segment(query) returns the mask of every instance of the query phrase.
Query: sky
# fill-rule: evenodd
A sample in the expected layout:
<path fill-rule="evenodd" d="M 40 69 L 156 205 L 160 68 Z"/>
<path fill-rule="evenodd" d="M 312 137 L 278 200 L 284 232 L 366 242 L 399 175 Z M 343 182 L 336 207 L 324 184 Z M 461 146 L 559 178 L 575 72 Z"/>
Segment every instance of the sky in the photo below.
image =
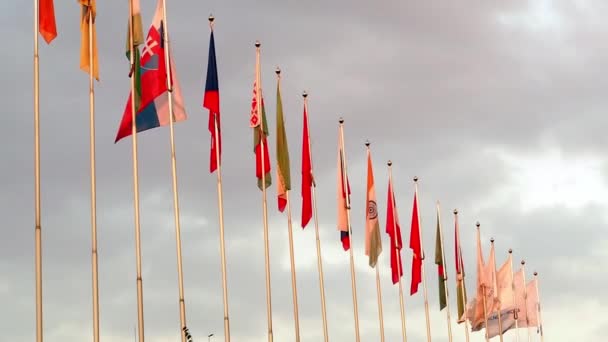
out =
<path fill-rule="evenodd" d="M 608 326 L 608 296 L 603 286 L 608 280 L 608 214 L 608 160 L 603 147 L 608 144 L 604 69 L 608 67 L 608 50 L 602 42 L 608 34 L 606 1 L 489 1 L 464 3 L 429 1 L 228 1 L 182 2 L 167 0 L 168 29 L 188 119 L 175 125 L 175 133 L 187 325 L 196 342 L 213 333 L 216 341 L 224 341 L 216 175 L 208 172 L 209 147 L 208 114 L 202 107 L 209 38 L 208 15 L 213 13 L 221 99 L 223 144 L 223 178 L 229 315 L 233 342 L 266 342 L 265 285 L 261 192 L 256 187 L 251 129 L 248 124 L 255 60 L 255 40 L 261 41 L 262 81 L 270 129 L 271 157 L 274 161 L 276 84 L 275 66 L 282 68 L 282 94 L 291 161 L 294 245 L 302 342 L 322 341 L 321 312 L 313 225 L 300 229 L 300 169 L 303 89 L 309 93 L 309 109 L 330 341 L 355 340 L 349 257 L 341 248 L 336 227 L 336 158 L 339 118 L 343 116 L 349 177 L 352 189 L 352 223 L 361 341 L 380 341 L 374 272 L 364 254 L 366 139 L 371 142 L 381 229 L 386 221 L 387 160 L 392 160 L 396 202 L 406 243 L 409 236 L 414 188 L 413 177 L 417 175 L 424 247 L 428 255 L 434 255 L 436 202 L 440 202 L 448 269 L 453 341 L 464 341 L 464 328 L 454 322 L 453 208 L 458 208 L 469 298 L 475 295 L 475 222 L 479 221 L 486 256 L 493 236 L 499 265 L 512 247 L 516 266 L 524 258 L 528 280 L 538 270 L 546 341 L 601 341 Z M 59 36 L 50 46 L 40 40 L 40 85 L 44 340 L 48 342 L 84 341 L 92 338 L 88 75 L 79 69 L 79 7 L 75 1 L 55 1 Z M 0 3 L 0 24 L 6 37 L 0 59 L 4 113 L 0 118 L 0 209 L 3 219 L 0 242 L 0 341 L 23 342 L 35 339 L 32 1 Z M 96 85 L 97 211 L 101 339 L 109 342 L 133 342 L 137 320 L 131 140 L 113 143 L 129 92 L 128 63 L 124 53 L 129 2 L 99 1 L 97 10 L 100 80 Z M 168 127 L 139 133 L 139 173 L 145 336 L 149 342 L 179 341 L 180 329 Z M 289 259 L 287 217 L 276 210 L 276 184 L 268 190 L 273 329 L 275 341 L 294 341 Z M 384 251 L 379 261 L 387 342 L 401 339 L 398 287 L 391 285 L 387 235 L 382 233 Z M 408 339 L 416 342 L 426 338 L 423 292 L 408 296 L 412 253 L 407 247 L 402 251 Z M 436 267 L 430 257 L 425 266 L 433 341 L 448 341 L 445 310 L 439 311 Z M 142 0 L 143 31 L 148 32 L 156 1 Z M 483 333 L 473 333 L 471 341 L 483 341 Z M 517 334 L 508 331 L 505 341 L 514 341 Z"/>

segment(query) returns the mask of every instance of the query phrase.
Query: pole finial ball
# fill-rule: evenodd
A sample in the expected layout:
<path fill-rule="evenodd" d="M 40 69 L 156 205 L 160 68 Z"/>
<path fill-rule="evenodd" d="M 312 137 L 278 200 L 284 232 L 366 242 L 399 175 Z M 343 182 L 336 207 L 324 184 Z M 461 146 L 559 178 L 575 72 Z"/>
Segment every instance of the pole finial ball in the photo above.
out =
<path fill-rule="evenodd" d="M 371 141 L 367 140 L 366 139 L 365 146 L 369 147 L 370 146 L 370 142 Z"/>
<path fill-rule="evenodd" d="M 413 179 L 414 182 L 417 182 L 418 181 L 418 177 L 416 175 Z"/>
<path fill-rule="evenodd" d="M 522 260 L 521 263 L 521 265 L 525 265 L 525 260 Z"/>
<path fill-rule="evenodd" d="M 280 75 L 281 71 L 281 69 L 277 66 L 275 70 L 275 73 L 278 75 Z"/>
<path fill-rule="evenodd" d="M 512 254 L 513 250 L 511 249 L 509 249 L 508 252 L 510 254 Z"/>
<path fill-rule="evenodd" d="M 478 220 L 476 223 L 476 227 L 479 228 L 480 227 L 480 223 Z"/>
<path fill-rule="evenodd" d="M 492 236 L 490 240 L 492 244 L 493 242 L 494 244 L 494 240 L 495 241 L 493 237 Z"/>
<path fill-rule="evenodd" d="M 458 209 L 454 209 L 453 212 L 456 216 L 458 213 Z"/>
<path fill-rule="evenodd" d="M 260 41 L 258 40 L 256 40 L 255 45 L 258 49 L 261 45 Z"/>
<path fill-rule="evenodd" d="M 342 124 L 344 123 L 344 120 L 341 116 L 339 119 L 339 123 Z"/>
<path fill-rule="evenodd" d="M 392 166 L 392 162 L 390 159 L 387 163 L 387 164 L 389 167 Z"/>
<path fill-rule="evenodd" d="M 538 276 L 538 272 L 535 271 L 533 274 L 535 275 L 533 276 Z"/>
<path fill-rule="evenodd" d="M 212 23 L 213 23 L 214 19 L 215 19 L 213 15 L 211 13 L 208 18 L 209 22 Z"/>

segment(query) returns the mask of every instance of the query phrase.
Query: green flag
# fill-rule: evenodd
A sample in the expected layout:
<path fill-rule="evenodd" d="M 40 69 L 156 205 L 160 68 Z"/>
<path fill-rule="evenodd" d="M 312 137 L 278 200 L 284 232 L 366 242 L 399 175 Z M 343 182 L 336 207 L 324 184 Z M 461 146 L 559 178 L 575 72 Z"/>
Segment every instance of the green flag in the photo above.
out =
<path fill-rule="evenodd" d="M 437 215 L 437 223 L 436 240 L 435 259 L 435 263 L 438 267 L 438 282 L 440 310 L 444 309 L 447 305 L 446 294 L 446 281 L 444 265 L 443 254 L 443 250 L 441 232 L 440 219 L 438 210 Z"/>
<path fill-rule="evenodd" d="M 287 191 L 291 190 L 290 177 L 289 154 L 283 114 L 282 103 L 280 92 L 280 78 L 277 83 L 277 110 L 276 114 L 277 130 L 277 143 L 276 147 L 277 159 L 277 177 L 278 205 L 279 210 L 283 212 L 287 203 Z"/>
<path fill-rule="evenodd" d="M 141 17 L 139 0 L 132 0 L 133 14 L 132 19 L 133 38 L 134 64 L 131 73 L 131 77 L 134 77 L 135 83 L 135 94 L 134 99 L 136 113 L 138 110 L 139 112 L 141 95 L 141 80 L 140 57 L 139 45 L 144 44 L 144 38 L 142 26 L 142 21 Z M 129 34 L 129 29 L 127 30 L 126 49 L 126 56 L 130 61 L 130 50 L 131 50 Z"/>

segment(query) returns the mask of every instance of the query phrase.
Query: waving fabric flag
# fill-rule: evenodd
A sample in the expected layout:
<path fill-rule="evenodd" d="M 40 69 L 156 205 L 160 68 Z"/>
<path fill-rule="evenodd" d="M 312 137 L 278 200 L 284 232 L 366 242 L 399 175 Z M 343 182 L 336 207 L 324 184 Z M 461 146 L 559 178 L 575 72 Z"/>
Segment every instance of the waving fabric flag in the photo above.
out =
<path fill-rule="evenodd" d="M 401 250 L 403 246 L 401 235 L 401 229 L 396 208 L 396 203 L 392 183 L 392 181 L 389 181 L 388 189 L 387 208 L 387 212 L 386 231 L 390 238 L 391 243 L 390 254 L 392 277 L 393 284 L 396 284 L 403 275 L 403 269 L 401 255 Z"/>
<path fill-rule="evenodd" d="M 140 61 L 141 65 L 141 98 L 140 108 L 136 110 L 136 131 L 140 132 L 157 127 L 169 125 L 170 121 L 167 82 L 167 76 L 165 60 L 165 49 L 170 47 L 164 45 L 163 33 L 164 27 L 162 20 L 163 16 L 162 0 L 159 0 L 153 21 L 149 31 Z M 184 121 L 187 117 L 173 59 L 170 58 L 172 91 L 174 122 Z M 115 141 L 116 142 L 132 134 L 132 118 L 131 107 L 132 95 L 130 93 Z"/>
<path fill-rule="evenodd" d="M 210 36 L 208 63 L 205 90 L 203 103 L 203 107 L 208 109 L 209 111 L 208 129 L 211 135 L 210 162 L 210 172 L 213 173 L 221 162 L 221 141 L 220 108 L 220 102 L 219 87 L 215 49 L 214 36 L 213 29 Z M 215 122 L 217 118 L 217 136 L 216 138 Z M 220 161 L 217 157 L 219 149 Z"/>
<path fill-rule="evenodd" d="M 345 172 L 345 162 L 343 151 L 344 146 L 340 134 L 339 136 L 338 162 L 337 183 L 337 198 L 338 220 L 338 229 L 340 232 L 340 238 L 344 250 L 347 251 L 350 249 L 350 239 L 347 215 L 348 215 L 347 198 L 351 193 L 348 178 Z M 344 179 L 346 179 L 346 184 L 344 184 Z"/>
<path fill-rule="evenodd" d="M 92 67 L 92 73 L 96 80 L 99 81 L 98 59 L 96 30 L 95 26 L 96 14 L 96 0 L 78 0 L 82 7 L 81 12 L 81 39 L 80 62 L 80 69 L 87 73 L 90 73 Z M 92 54 L 93 66 L 90 65 L 90 57 L 89 45 L 92 44 Z M 90 40 L 89 30 L 92 30 L 91 34 L 92 38 Z"/>
<path fill-rule="evenodd" d="M 303 119 L 302 162 L 302 171 L 301 169 L 302 179 L 301 193 L 302 201 L 301 224 L 302 228 L 306 227 L 312 217 L 312 191 L 313 181 L 311 156 L 309 136 L 307 109 L 306 99 L 304 104 Z"/>
<path fill-rule="evenodd" d="M 445 267 L 445 262 L 443 256 L 443 248 L 441 232 L 441 228 L 439 212 L 439 208 L 437 208 L 437 219 L 436 240 L 435 259 L 435 263 L 438 267 L 439 297 L 440 311 L 447 306 L 446 292 L 445 292 L 447 284 L 446 280 Z"/>
<path fill-rule="evenodd" d="M 278 207 L 279 211 L 283 212 L 287 204 L 287 191 L 291 190 L 289 156 L 287 140 L 285 129 L 285 125 L 280 90 L 280 79 L 277 84 L 277 114 L 276 112 L 277 135 L 276 139 L 277 143 L 276 149 L 277 157 L 277 180 L 278 202 Z"/>
<path fill-rule="evenodd" d="M 260 50 L 258 46 L 256 53 L 255 80 L 253 87 L 253 93 L 250 116 L 250 125 L 253 129 L 254 148 L 254 152 L 256 156 L 256 176 L 259 190 L 267 189 L 271 184 L 271 170 L 267 139 L 269 132 L 265 113 L 265 109 L 261 86 L 260 63 Z M 265 182 L 263 185 L 263 178 Z"/>
<path fill-rule="evenodd" d="M 139 46 L 144 43 L 144 39 L 140 9 L 140 5 L 139 0 L 131 0 L 133 10 L 133 14 L 131 19 L 133 27 L 133 39 L 132 43 L 133 47 L 134 55 L 133 59 L 134 63 L 130 77 L 134 77 L 135 89 L 135 108 L 136 112 L 140 109 L 141 99 L 141 72 L 140 61 L 141 57 L 140 53 Z M 126 50 L 126 56 L 128 60 L 130 60 L 131 44 L 129 33 L 129 29 L 127 29 Z"/>
<path fill-rule="evenodd" d="M 57 32 L 55 15 L 54 6 L 53 0 L 39 0 L 39 19 L 38 17 L 39 25 L 39 32 L 48 45 L 57 37 Z"/>
<path fill-rule="evenodd" d="M 467 300 L 466 293 L 466 289 L 464 279 L 465 275 L 464 268 L 464 263 L 462 258 L 462 254 L 460 242 L 459 230 L 457 218 L 455 216 L 455 254 L 457 290 L 457 297 L 458 317 L 457 322 L 460 323 L 464 322 L 466 318 L 465 315 L 465 308 Z"/>
<path fill-rule="evenodd" d="M 411 295 L 415 294 L 418 290 L 418 286 L 422 280 L 422 250 L 420 232 L 420 221 L 418 207 L 418 195 L 416 189 L 415 193 L 413 207 L 412 220 L 410 236 L 410 247 L 412 250 L 413 255 L 412 258 L 412 271 L 411 288 L 410 293 Z"/>
<path fill-rule="evenodd" d="M 378 218 L 378 211 L 375 190 L 373 171 L 371 157 L 371 153 L 368 147 L 367 152 L 367 175 L 366 220 L 365 251 L 369 259 L 369 264 L 371 267 L 375 267 L 379 256 L 381 254 L 382 248 L 381 236 Z"/>

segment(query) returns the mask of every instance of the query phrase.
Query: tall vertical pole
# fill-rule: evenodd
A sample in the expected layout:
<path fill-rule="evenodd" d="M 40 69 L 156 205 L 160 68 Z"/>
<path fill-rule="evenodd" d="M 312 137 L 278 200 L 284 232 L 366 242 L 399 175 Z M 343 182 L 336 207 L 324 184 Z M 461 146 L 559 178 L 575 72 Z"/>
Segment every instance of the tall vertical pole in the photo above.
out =
<path fill-rule="evenodd" d="M 403 342 L 407 342 L 406 327 L 406 318 L 404 304 L 404 300 L 402 282 L 401 280 L 402 276 L 400 248 L 401 246 L 397 246 L 397 240 L 393 243 L 396 247 L 397 264 L 398 270 L 397 269 L 399 287 L 399 291 L 400 311 L 401 315 L 402 335 Z M 394 218 L 395 216 L 393 227 L 393 238 L 396 239 L 397 235 L 397 213 L 395 205 L 394 194 L 393 182 L 392 177 L 392 161 L 389 160 L 387 163 L 389 172 L 389 182 L 391 190 L 392 202 L 393 204 L 392 209 Z"/>
<path fill-rule="evenodd" d="M 487 311 L 486 294 L 486 286 L 482 284 L 482 296 L 483 306 L 485 327 L 485 336 L 486 342 L 489 342 L 489 337 L 487 328 L 488 324 L 488 315 Z M 478 236 L 478 242 L 479 240 L 480 228 L 480 224 L 478 221 L 476 224 Z"/>
<path fill-rule="evenodd" d="M 264 135 L 264 121 L 263 118 L 260 122 L 260 128 L 262 137 L 260 140 L 262 157 L 261 155 L 262 182 L 263 206 L 264 245 L 265 255 L 266 288 L 268 341 L 273 342 L 272 317 L 271 284 L 269 253 L 269 242 L 268 223 L 267 204 L 266 187 L 265 164 L 265 149 L 266 139 Z M 258 68 L 256 68 L 256 82 L 259 90 L 256 94 L 257 110 L 259 115 L 263 115 L 262 108 L 262 91 L 260 69 L 259 71 L 260 61 L 260 42 L 256 40 L 256 64 Z"/>
<path fill-rule="evenodd" d="M 35 212 L 35 282 L 36 304 L 36 342 L 43 342 L 43 325 L 42 302 L 42 266 L 41 247 L 42 243 L 41 238 L 41 207 L 40 184 L 40 143 L 39 82 L 39 55 L 38 51 L 39 13 L 39 0 L 34 0 L 34 89 L 34 158 Z"/>
<path fill-rule="evenodd" d="M 184 294 L 182 260 L 181 241 L 181 233 L 179 207 L 178 190 L 176 163 L 176 157 L 174 137 L 174 123 L 175 119 L 173 109 L 173 87 L 171 74 L 172 66 L 169 41 L 168 36 L 168 27 L 166 9 L 166 1 L 162 0 L 163 6 L 163 25 L 164 23 L 163 37 L 165 49 L 165 61 L 168 103 L 169 108 L 170 124 L 171 167 L 172 175 L 173 203 L 176 241 L 177 261 L 179 296 L 180 328 L 181 341 L 186 342 L 186 337 L 184 331 L 186 327 L 186 314 Z"/>
<path fill-rule="evenodd" d="M 509 249 L 509 259 L 511 271 L 511 278 L 510 282 L 511 284 L 512 300 L 515 307 L 513 310 L 513 314 L 515 322 L 516 340 L 518 342 L 520 341 L 520 339 L 518 321 L 517 306 L 515 294 L 515 287 L 513 278 L 513 274 L 512 249 Z"/>
<path fill-rule="evenodd" d="M 501 342 L 503 342 L 503 335 L 502 322 L 501 311 L 501 307 L 498 307 L 498 321 L 499 337 Z M 493 274 L 493 284 L 496 285 L 496 268 L 495 257 L 494 259 L 494 263 L 492 272 Z M 493 249 L 494 247 L 494 238 L 491 238 L 491 243 Z M 487 325 L 486 328 L 487 330 Z"/>
<path fill-rule="evenodd" d="M 356 342 L 360 342 L 360 334 L 357 299 L 355 269 L 354 262 L 353 244 L 351 240 L 351 244 L 349 249 L 350 253 L 351 286 L 352 290 L 354 313 Z M 340 138 L 342 158 L 342 171 L 343 169 L 342 180 L 345 187 L 348 187 L 346 157 L 344 139 L 344 132 L 343 127 L 344 119 L 340 118 L 339 122 L 340 132 Z M 348 193 L 346 193 L 346 201 L 347 223 L 349 238 L 352 238 L 352 234 L 350 216 L 350 197 Z"/>
<path fill-rule="evenodd" d="M 424 295 L 425 315 L 426 321 L 427 341 L 431 342 L 431 335 L 430 322 L 429 311 L 428 296 L 426 282 L 424 262 L 426 257 L 426 254 L 424 250 L 423 237 L 421 226 L 419 223 L 419 232 L 420 240 L 422 251 L 422 258 L 421 267 L 422 279 Z M 418 199 L 418 184 L 417 186 L 418 177 L 414 177 L 415 189 L 416 198 Z M 419 208 L 419 201 L 417 201 L 418 205 L 417 207 L 418 211 L 417 214 L 420 219 Z"/>
<path fill-rule="evenodd" d="M 133 2 L 129 0 L 129 35 L 130 57 L 130 68 L 133 72 L 130 79 L 131 83 L 131 94 L 132 130 L 131 134 L 132 138 L 133 179 L 134 203 L 135 232 L 136 248 L 136 275 L 137 291 L 138 325 L 138 334 L 139 342 L 144 342 L 144 321 L 143 298 L 143 285 L 141 259 L 140 217 L 139 198 L 138 165 L 137 132 L 136 121 L 136 115 L 137 111 L 135 105 L 135 81 L 134 77 L 135 73 L 134 69 L 135 65 L 134 56 L 134 44 Z"/>
<path fill-rule="evenodd" d="M 446 298 L 446 313 L 448 330 L 448 334 L 449 342 L 452 342 L 453 339 L 452 334 L 451 323 L 450 310 L 450 306 L 449 293 L 447 283 L 448 276 L 447 273 L 447 269 L 445 265 L 446 262 L 444 245 L 443 240 L 443 231 L 441 223 L 440 206 L 439 202 L 437 202 L 437 214 L 439 222 L 440 232 L 439 232 L 443 263 L 442 268 L 443 266 L 443 277 L 444 285 L 443 285 Z"/>
<path fill-rule="evenodd" d="M 285 193 L 287 205 L 287 217 L 288 229 L 289 245 L 290 261 L 290 265 L 292 288 L 293 311 L 294 315 L 295 342 L 300 342 L 300 335 L 298 307 L 297 290 L 297 285 L 295 269 L 295 263 L 293 243 L 293 229 L 292 225 L 291 204 L 289 196 L 289 189 Z M 279 90 L 281 77 L 280 78 L 281 70 L 277 67 L 275 71 L 277 78 L 277 86 Z M 278 177 L 280 177 L 279 173 L 277 172 Z M 277 138 L 278 140 L 278 133 Z"/>
<path fill-rule="evenodd" d="M 525 269 L 525 260 L 522 260 L 521 263 L 523 281 L 524 298 L 525 306 L 526 328 L 528 336 L 528 342 L 531 342 L 531 336 L 529 327 L 530 323 L 529 320 L 528 303 L 527 286 L 526 282 Z"/>
<path fill-rule="evenodd" d="M 538 272 L 534 271 L 535 285 L 537 298 L 538 322 L 541 339 L 541 342 L 544 342 L 544 338 L 543 327 L 541 309 L 540 298 L 538 284 Z"/>
<path fill-rule="evenodd" d="M 224 334 L 225 342 L 230 342 L 230 332 L 229 317 L 228 302 L 227 279 L 225 248 L 224 227 L 223 202 L 223 193 L 222 180 L 221 165 L 219 143 L 220 145 L 219 136 L 219 122 L 217 113 L 212 113 L 214 120 L 214 146 L 216 146 L 215 150 L 217 163 L 217 190 L 218 210 L 220 234 L 220 253 L 221 261 L 222 283 L 223 304 L 224 312 Z M 211 14 L 208 19 L 209 21 L 211 32 L 214 28 L 214 18 Z"/>
<path fill-rule="evenodd" d="M 312 176 L 311 174 L 312 182 L 312 203 L 314 220 L 315 230 L 315 235 L 317 258 L 317 263 L 319 279 L 320 294 L 321 300 L 322 318 L 324 342 L 328 342 L 328 330 L 326 312 L 325 292 L 321 250 L 319 228 L 316 200 L 316 186 L 312 156 L 312 149 L 310 135 L 310 130 L 308 130 L 308 146 L 310 153 L 310 161 Z M 304 104 L 306 115 L 306 126 L 310 128 L 308 116 L 307 99 L 308 95 L 305 90 L 303 93 Z"/>
<path fill-rule="evenodd" d="M 462 257 L 458 224 L 458 210 L 454 209 L 453 213 L 454 213 L 455 226 L 456 232 L 457 246 L 458 250 L 455 252 L 458 258 L 457 262 L 462 273 L 462 278 L 458 275 L 456 281 L 461 283 L 460 289 L 460 293 L 463 299 L 464 311 L 464 327 L 466 342 L 469 342 L 469 329 L 467 316 L 466 299 L 466 295 L 464 277 L 464 265 Z"/>
<path fill-rule="evenodd" d="M 95 105 L 94 82 L 94 76 L 93 76 L 95 64 L 94 65 L 93 36 L 93 11 L 89 9 L 88 14 L 89 23 L 88 28 L 89 44 L 88 48 L 89 52 L 89 99 L 90 121 L 90 169 L 91 223 L 92 245 L 92 284 L 93 306 L 93 342 L 99 342 L 99 307 L 98 284 L 98 265 L 97 242 L 96 198 L 96 184 L 95 131 Z"/>

